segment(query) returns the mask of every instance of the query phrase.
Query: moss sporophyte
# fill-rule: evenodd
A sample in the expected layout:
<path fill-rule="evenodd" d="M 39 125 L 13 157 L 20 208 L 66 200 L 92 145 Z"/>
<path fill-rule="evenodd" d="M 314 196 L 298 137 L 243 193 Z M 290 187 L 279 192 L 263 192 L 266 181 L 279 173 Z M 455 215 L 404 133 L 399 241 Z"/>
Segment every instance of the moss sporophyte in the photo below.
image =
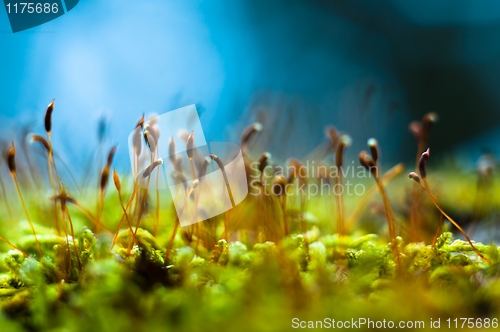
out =
<path fill-rule="evenodd" d="M 382 173 L 381 147 L 375 138 L 368 139 L 368 151 L 360 151 L 357 163 L 367 177 L 351 176 L 348 168 L 355 163 L 346 157 L 345 151 L 351 144 L 351 137 L 330 126 L 326 128 L 324 141 L 305 159 L 274 160 L 270 152 L 255 150 L 254 143 L 266 129 L 259 122 L 249 125 L 241 135 L 241 154 L 245 170 L 248 195 L 240 204 L 234 202 L 238 194 L 230 184 L 234 171 L 226 157 L 200 149 L 196 142 L 202 133 L 190 130 L 171 135 L 154 119 L 143 115 L 132 129 L 132 174 L 120 174 L 113 166 L 116 146 L 99 139 L 99 156 L 89 161 L 94 179 L 76 176 L 71 164 L 66 165 L 52 139 L 59 131 L 51 125 L 57 106 L 53 100 L 44 112 L 45 135 L 26 133 L 33 145 L 11 142 L 5 146 L 0 177 L 3 212 L 0 216 L 0 323 L 3 331 L 44 330 L 154 331 L 169 328 L 189 331 L 210 329 L 227 330 L 281 330 L 292 327 L 292 319 L 315 321 L 328 317 L 345 321 L 360 318 L 391 321 L 470 318 L 491 319 L 500 315 L 499 249 L 496 244 L 477 243 L 467 230 L 466 220 L 471 214 L 477 231 L 500 210 L 499 201 L 484 197 L 498 197 L 497 175 L 492 165 L 475 175 L 448 165 L 436 166 L 430 156 L 430 128 L 437 118 L 433 112 L 409 126 L 418 143 L 415 170 L 408 174 L 413 183 L 402 177 L 405 165 L 399 164 Z M 206 189 L 205 176 L 220 171 L 220 188 L 208 188 L 228 193 L 212 201 L 232 208 L 184 227 L 179 219 L 178 210 L 196 205 L 198 214 L 203 214 L 201 190 Z M 184 205 L 175 206 L 171 196 L 159 189 L 159 178 L 177 184 Z M 365 189 L 358 195 L 349 195 L 345 190 L 311 191 L 310 188 L 343 188 L 355 181 Z M 168 158 L 162 159 L 160 144 L 167 146 Z M 329 166 L 338 171 L 330 174 Z"/>

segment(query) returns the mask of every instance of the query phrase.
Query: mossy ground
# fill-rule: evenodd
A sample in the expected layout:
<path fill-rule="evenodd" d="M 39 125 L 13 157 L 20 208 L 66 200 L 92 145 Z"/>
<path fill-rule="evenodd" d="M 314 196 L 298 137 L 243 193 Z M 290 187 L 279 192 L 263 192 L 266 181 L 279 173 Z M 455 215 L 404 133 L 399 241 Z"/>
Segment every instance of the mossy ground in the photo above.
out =
<path fill-rule="evenodd" d="M 213 234 L 213 246 L 206 245 L 206 239 L 199 245 L 183 231 L 177 235 L 169 262 L 163 262 L 175 219 L 170 209 L 161 210 L 161 231 L 157 237 L 152 236 L 154 213 L 146 214 L 137 235 L 140 246 L 135 245 L 128 254 L 130 235 L 125 227 L 121 232 L 117 243 L 110 252 L 111 236 L 105 233 L 95 235 L 83 215 L 70 207 L 76 230 L 76 242 L 82 267 L 78 268 L 72 240 L 68 249 L 65 236 L 57 235 L 50 217 L 50 201 L 29 195 L 29 205 L 45 258 L 40 260 L 28 223 L 24 223 L 15 203 L 11 205 L 14 217 L 2 216 L 2 235 L 32 257 L 26 258 L 3 242 L 0 247 L 3 251 L 0 263 L 0 325 L 2 331 L 37 330 L 64 331 L 154 331 L 167 330 L 190 331 L 205 330 L 263 331 L 292 330 L 292 318 L 308 321 L 322 320 L 327 317 L 342 320 L 364 318 L 399 321 L 423 320 L 427 329 L 431 319 L 474 317 L 494 319 L 500 317 L 499 248 L 494 244 L 475 243 L 477 249 L 489 259 L 490 263 L 481 260 L 466 241 L 454 240 L 451 232 L 442 232 L 434 247 L 429 244 L 440 216 L 430 204 L 424 205 L 430 214 L 429 241 L 409 244 L 404 233 L 407 197 L 411 183 L 402 178 L 387 186 L 402 231 L 399 246 L 401 254 L 402 274 L 397 277 L 393 253 L 388 243 L 383 216 L 372 213 L 379 201 L 377 195 L 353 228 L 351 235 L 340 239 L 332 226 L 332 214 L 320 197 L 311 200 L 308 206 L 306 235 L 301 235 L 299 222 L 293 218 L 293 209 L 289 210 L 292 235 L 273 242 L 253 238 L 232 229 L 229 243 L 221 239 L 224 224 L 218 219 Z M 476 195 L 476 177 L 474 173 L 435 172 L 429 178 L 430 185 L 442 183 L 436 191 L 443 204 L 455 216 L 471 215 Z M 113 230 L 122 214 L 116 194 L 109 189 L 102 221 Z M 246 213 L 252 218 L 254 205 L 244 206 L 231 215 L 232 220 L 244 229 Z M 360 197 L 346 199 L 348 213 L 355 205 Z M 494 200 L 489 208 L 491 218 L 499 209 Z M 453 229 L 445 223 L 444 230 Z"/>

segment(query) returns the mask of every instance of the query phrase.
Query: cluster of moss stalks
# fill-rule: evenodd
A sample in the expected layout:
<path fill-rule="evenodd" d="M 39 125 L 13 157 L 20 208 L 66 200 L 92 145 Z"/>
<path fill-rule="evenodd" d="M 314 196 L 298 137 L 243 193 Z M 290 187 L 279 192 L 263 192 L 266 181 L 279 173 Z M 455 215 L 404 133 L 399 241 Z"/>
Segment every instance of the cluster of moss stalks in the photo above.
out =
<path fill-rule="evenodd" d="M 425 212 L 433 209 L 432 201 L 423 198 L 424 191 L 413 189 L 412 198 L 418 202 L 393 211 L 386 196 L 382 201 L 385 213 L 369 214 L 366 200 L 357 202 L 356 221 L 343 217 L 350 202 L 338 197 L 301 198 L 291 203 L 277 187 L 309 181 L 301 175 L 297 160 L 290 161 L 296 172 L 271 175 L 271 196 L 259 197 L 252 195 L 235 209 L 199 224 L 179 230 L 172 208 L 152 209 L 164 198 L 133 187 L 129 192 L 115 182 L 116 192 L 105 194 L 112 158 L 111 152 L 101 174 L 97 212 L 93 214 L 86 206 L 87 199 L 76 200 L 58 181 L 50 137 L 53 102 L 46 111 L 45 125 L 49 140 L 35 137 L 45 148 L 49 184 L 56 194 L 46 201 L 28 193 L 26 205 L 16 179 L 20 169 L 13 164 L 14 144 L 8 151 L 6 160 L 18 190 L 20 201 L 26 208 L 24 222 L 14 210 L 2 215 L 2 248 L 0 263 L 0 331 L 37 330 L 70 331 L 147 331 L 166 330 L 193 331 L 200 330 L 271 331 L 292 329 L 292 318 L 313 322 L 322 319 L 350 320 L 362 317 L 377 320 L 423 320 L 429 329 L 429 320 L 470 317 L 496 318 L 500 312 L 499 247 L 454 238 L 449 223 L 442 223 L 444 211 L 434 209 L 433 228 L 429 238 L 424 237 Z M 330 129 L 326 132 L 330 139 L 322 154 L 335 153 L 334 163 L 342 168 L 342 153 L 349 140 Z M 255 124 L 243 133 L 242 147 L 247 163 L 252 160 L 248 143 L 261 128 Z M 376 166 L 378 157 L 376 141 L 370 141 L 371 156 L 359 154 L 362 166 Z M 258 161 L 260 174 L 257 187 L 269 185 L 264 172 L 271 156 L 265 153 Z M 382 219 L 381 214 L 387 218 L 387 228 L 378 225 L 379 234 L 369 233 L 357 218 L 376 223 Z M 378 168 L 373 174 L 382 197 L 393 174 L 378 174 Z M 417 182 L 427 182 L 424 166 L 420 159 L 420 174 L 412 177 Z M 423 126 L 416 128 L 420 140 L 427 139 L 424 117 Z M 144 135 L 148 147 L 156 137 Z M 129 197 L 130 209 L 122 200 L 122 195 Z"/>

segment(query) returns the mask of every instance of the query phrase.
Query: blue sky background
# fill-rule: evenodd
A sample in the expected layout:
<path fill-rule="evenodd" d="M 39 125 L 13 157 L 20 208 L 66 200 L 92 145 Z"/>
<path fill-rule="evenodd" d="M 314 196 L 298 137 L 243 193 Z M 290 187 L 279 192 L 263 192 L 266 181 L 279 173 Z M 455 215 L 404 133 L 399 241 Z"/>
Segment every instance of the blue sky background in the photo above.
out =
<path fill-rule="evenodd" d="M 161 1 L 135 2 L 83 0 L 70 12 L 56 20 L 21 33 L 10 34 L 6 14 L 0 11 L 1 73 L 0 77 L 1 125 L 4 130 L 15 129 L 19 123 L 33 123 L 40 133 L 45 106 L 55 97 L 54 138 L 56 145 L 65 150 L 86 152 L 96 141 L 96 125 L 102 113 L 112 120 L 113 141 L 121 144 L 119 160 L 124 160 L 126 137 L 141 114 L 161 113 L 193 103 L 197 104 L 208 140 L 234 139 L 233 129 L 250 117 L 243 116 L 256 91 L 279 91 L 308 103 L 323 104 L 325 109 L 331 110 L 332 99 L 339 104 L 338 92 L 363 77 L 391 76 L 386 56 L 390 56 L 382 38 L 339 17 L 335 20 L 318 6 L 300 2 L 287 7 L 280 3 L 268 5 L 261 1 L 257 6 L 245 1 L 202 2 L 198 1 Z M 324 112 L 319 111 L 311 120 L 317 127 L 313 140 L 308 134 L 305 138 L 307 149 L 313 148 L 323 138 Z M 362 38 L 369 41 L 363 47 L 371 52 L 353 52 Z M 306 108 L 297 113 L 308 113 Z"/>
<path fill-rule="evenodd" d="M 446 151 L 452 143 L 465 137 L 460 135 L 460 127 L 474 123 L 466 112 L 471 106 L 459 99 L 474 88 L 482 93 L 469 98 L 472 106 L 483 100 L 490 100 L 480 118 L 492 116 L 488 130 L 500 121 L 495 112 L 500 104 L 493 87 L 500 87 L 499 44 L 496 37 L 500 35 L 500 6 L 498 2 L 455 1 L 453 7 L 446 1 L 408 1 L 404 4 L 390 0 L 375 2 L 358 0 L 347 3 L 340 1 L 202 1 L 196 0 L 176 1 L 154 0 L 146 1 L 82 0 L 71 12 L 44 25 L 16 34 L 11 34 L 6 13 L 0 9 L 0 121 L 1 139 L 10 139 L 22 124 L 33 124 L 33 130 L 41 134 L 45 107 L 55 97 L 54 128 L 55 149 L 66 152 L 74 163 L 83 164 L 95 148 L 98 119 L 104 114 L 111 122 L 111 142 L 120 144 L 117 164 L 127 168 L 126 139 L 141 114 L 158 114 L 191 104 L 197 104 L 207 141 L 237 140 L 239 129 L 256 117 L 257 110 L 265 110 L 268 134 L 262 142 L 263 147 L 284 158 L 291 155 L 303 156 L 323 139 L 323 127 L 330 122 L 353 136 L 355 144 L 349 152 L 353 158 L 371 136 L 378 137 L 388 160 L 398 161 L 414 154 L 414 143 L 407 131 L 407 123 L 430 111 L 440 112 L 446 124 L 456 122 L 459 133 L 452 131 L 436 142 L 437 148 Z M 445 89 L 458 81 L 466 81 L 468 85 L 449 91 Z M 475 136 L 487 126 L 480 122 L 469 135 Z M 451 75 L 442 68 L 455 73 L 465 69 L 466 78 Z M 457 100 L 457 105 L 450 104 L 449 100 Z"/>
<path fill-rule="evenodd" d="M 96 142 L 96 125 L 102 113 L 112 120 L 113 141 L 121 144 L 121 153 L 126 153 L 125 139 L 142 113 L 161 113 L 187 104 L 200 103 L 208 109 L 214 109 L 225 79 L 223 63 L 212 42 L 196 3 L 184 3 L 157 1 L 142 2 L 98 1 L 80 1 L 79 5 L 72 11 L 60 18 L 25 32 L 14 34 L 8 33 L 9 27 L 5 12 L 0 12 L 0 30 L 5 32 L 0 35 L 1 55 L 0 98 L 3 102 L 2 109 L 2 127 L 14 128 L 19 122 L 33 122 L 40 132 L 46 104 L 56 97 L 56 106 L 54 116 L 54 139 L 65 149 L 71 148 L 85 151 Z"/>

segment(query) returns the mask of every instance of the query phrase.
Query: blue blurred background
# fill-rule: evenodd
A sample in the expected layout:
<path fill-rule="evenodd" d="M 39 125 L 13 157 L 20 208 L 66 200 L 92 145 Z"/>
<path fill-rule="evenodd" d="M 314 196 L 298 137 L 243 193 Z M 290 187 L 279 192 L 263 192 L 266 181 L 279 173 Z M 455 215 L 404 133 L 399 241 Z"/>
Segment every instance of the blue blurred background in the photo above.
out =
<path fill-rule="evenodd" d="M 98 139 L 97 128 L 102 115 L 109 125 L 110 135 L 106 144 L 121 144 L 117 159 L 121 169 L 128 169 L 126 140 L 141 114 L 159 114 L 190 104 L 197 105 L 208 141 L 238 140 L 241 128 L 255 119 L 264 123 L 266 130 L 257 143 L 259 148 L 270 150 L 280 160 L 293 155 L 301 158 L 323 140 L 323 127 L 329 123 L 353 136 L 354 144 L 349 153 L 353 159 L 371 135 L 378 138 L 386 161 L 412 160 L 415 153 L 415 144 L 407 129 L 408 123 L 431 111 L 439 113 L 440 121 L 432 137 L 432 147 L 437 155 L 465 151 L 472 162 L 484 148 L 498 152 L 500 112 L 500 2 L 492 0 L 417 0 L 358 0 L 270 1 L 258 0 L 200 1 L 194 0 L 176 1 L 154 0 L 146 1 L 82 0 L 71 12 L 44 25 L 16 34 L 11 32 L 5 11 L 0 10 L 0 139 L 9 140 L 22 126 L 30 125 L 32 131 L 43 132 L 43 116 L 47 104 L 55 97 L 54 134 L 55 149 L 66 152 L 67 161 L 82 165 L 93 155 Z"/>

